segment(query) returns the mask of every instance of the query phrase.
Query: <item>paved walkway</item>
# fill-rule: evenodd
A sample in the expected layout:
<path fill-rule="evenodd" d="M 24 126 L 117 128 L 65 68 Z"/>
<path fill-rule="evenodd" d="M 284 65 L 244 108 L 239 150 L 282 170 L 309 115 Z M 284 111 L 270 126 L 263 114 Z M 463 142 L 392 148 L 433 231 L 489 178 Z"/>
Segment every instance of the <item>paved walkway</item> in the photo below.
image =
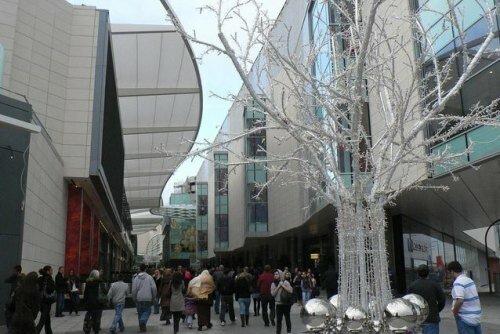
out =
<path fill-rule="evenodd" d="M 207 334 L 251 334 L 255 333 L 264 334 L 274 334 L 276 330 L 272 327 L 265 327 L 261 317 L 255 317 L 251 314 L 248 327 L 242 328 L 239 322 L 239 316 L 237 315 L 237 320 L 233 325 L 226 315 L 226 325 L 221 327 L 218 316 L 212 311 L 212 319 L 213 327 L 208 331 L 205 326 L 203 332 Z M 483 334 L 500 334 L 500 297 L 481 294 L 481 302 L 483 309 Z M 67 315 L 61 318 L 52 318 L 52 328 L 54 334 L 68 334 L 83 333 L 82 326 L 85 312 L 81 312 L 79 316 L 71 316 Z M 455 323 L 451 313 L 451 300 L 448 300 L 446 308 L 441 313 L 441 333 L 450 334 L 457 333 Z M 124 311 L 124 321 L 126 328 L 125 333 L 139 333 L 137 316 L 134 308 L 129 308 Z M 166 326 L 159 322 L 159 315 L 151 315 L 148 325 L 148 333 L 173 333 L 173 325 Z M 301 308 L 295 304 L 292 308 L 292 333 L 300 333 L 305 331 L 305 327 L 302 323 L 299 314 Z M 101 333 L 109 333 L 108 329 L 115 312 L 111 310 L 107 310 L 103 312 L 101 324 L 102 329 Z M 186 325 L 181 323 L 180 330 L 181 333 L 192 334 L 198 333 L 195 320 L 193 329 L 188 329 Z M 0 334 L 6 333 L 5 328 L 0 328 Z M 282 333 L 286 333 L 286 328 L 283 320 L 283 328 Z M 235 311 L 238 315 L 238 306 L 235 301 Z M 250 309 L 253 310 L 253 304 Z"/>

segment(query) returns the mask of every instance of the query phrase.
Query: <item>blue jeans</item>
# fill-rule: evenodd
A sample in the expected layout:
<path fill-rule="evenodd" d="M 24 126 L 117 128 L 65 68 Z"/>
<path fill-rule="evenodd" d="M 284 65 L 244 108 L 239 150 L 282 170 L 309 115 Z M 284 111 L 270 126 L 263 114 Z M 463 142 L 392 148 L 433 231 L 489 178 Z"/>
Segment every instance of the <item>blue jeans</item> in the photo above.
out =
<path fill-rule="evenodd" d="M 239 307 L 240 313 L 240 315 L 249 315 L 249 308 L 251 300 L 250 298 L 238 298 Z"/>
<path fill-rule="evenodd" d="M 64 309 L 64 300 L 65 302 L 64 294 L 65 296 L 64 292 L 57 292 L 56 297 L 56 311 L 55 315 L 57 316 L 62 315 L 62 313 Z"/>
<path fill-rule="evenodd" d="M 439 334 L 439 322 L 434 323 L 428 322 L 424 322 L 422 325 L 422 334 Z"/>
<path fill-rule="evenodd" d="M 151 313 L 152 302 L 150 301 L 137 301 L 138 318 L 139 324 L 143 324 L 146 325 Z"/>
<path fill-rule="evenodd" d="M 124 308 L 124 304 L 116 304 L 115 306 L 114 304 L 115 314 L 112 323 L 110 327 L 110 331 L 116 331 L 118 324 L 120 331 L 124 331 L 124 325 L 122 317 L 123 310 Z"/>
<path fill-rule="evenodd" d="M 216 289 L 214 295 L 215 295 L 214 302 L 214 310 L 216 314 L 219 314 L 220 312 L 220 298 L 221 296 L 219 291 L 217 290 Z"/>
<path fill-rule="evenodd" d="M 464 321 L 458 317 L 456 319 L 458 334 L 482 334 L 481 324 L 473 325 L 469 324 Z"/>
<path fill-rule="evenodd" d="M 306 301 L 307 302 L 310 298 L 311 300 L 311 291 L 304 291 L 303 289 L 302 294 L 302 299 L 305 306 Z"/>

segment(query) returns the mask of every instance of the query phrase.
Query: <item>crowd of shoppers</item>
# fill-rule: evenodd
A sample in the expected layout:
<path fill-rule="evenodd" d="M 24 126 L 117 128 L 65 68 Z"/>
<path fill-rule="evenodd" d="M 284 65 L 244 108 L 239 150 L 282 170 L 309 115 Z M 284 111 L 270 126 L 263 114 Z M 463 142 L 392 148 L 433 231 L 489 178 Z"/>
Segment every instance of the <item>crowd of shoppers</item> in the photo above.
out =
<path fill-rule="evenodd" d="M 126 331 L 122 315 L 128 297 L 133 297 L 136 307 L 140 332 L 147 332 L 147 324 L 152 312 L 159 315 L 165 326 L 173 323 L 173 334 L 179 333 L 181 320 L 191 329 L 196 318 L 199 331 L 212 328 L 211 307 L 218 316 L 222 327 L 226 325 L 226 315 L 232 323 L 236 323 L 234 300 L 238 303 L 241 328 L 250 326 L 251 305 L 253 301 L 253 316 L 261 316 L 266 327 L 274 326 L 276 334 L 281 334 L 284 317 L 287 333 L 291 333 L 290 311 L 293 304 L 303 305 L 318 294 L 317 278 L 311 270 L 301 271 L 297 268 L 291 273 L 288 268 L 273 270 L 270 265 L 265 265 L 262 272 L 243 266 L 234 270 L 221 265 L 211 270 L 202 269 L 198 275 L 183 267 L 148 270 L 143 263 L 131 280 L 131 286 L 124 282 L 124 274 L 118 274 L 110 287 L 103 279 L 103 270 L 92 270 L 85 281 L 85 287 L 81 286 L 79 277 L 71 269 L 66 276 L 64 267 L 59 267 L 54 279 L 52 267 L 47 265 L 37 272 L 23 274 L 21 266 L 15 266 L 12 275 L 5 280 L 11 287 L 5 313 L 9 334 L 37 334 L 44 330 L 48 334 L 52 333 L 50 311 L 55 303 L 55 317 L 63 317 L 67 298 L 69 314 L 79 315 L 79 299 L 83 289 L 84 309 L 86 313 L 83 319 L 83 330 L 84 334 L 97 333 L 101 330 L 101 319 L 103 308 L 114 307 L 115 314 L 109 328 L 111 334 Z M 453 261 L 447 267 L 449 275 L 454 279 L 452 294 L 453 299 L 452 312 L 456 319 L 458 334 L 481 334 L 481 306 L 474 282 L 466 276 L 460 263 Z M 439 333 L 440 311 L 444 308 L 445 298 L 442 286 L 429 279 L 429 269 L 425 264 L 417 269 L 419 279 L 409 286 L 408 292 L 421 295 L 429 304 L 429 314 L 422 327 L 424 334 Z M 338 276 L 331 266 L 321 277 L 328 298 L 338 292 Z M 34 321 L 39 317 L 38 324 Z"/>

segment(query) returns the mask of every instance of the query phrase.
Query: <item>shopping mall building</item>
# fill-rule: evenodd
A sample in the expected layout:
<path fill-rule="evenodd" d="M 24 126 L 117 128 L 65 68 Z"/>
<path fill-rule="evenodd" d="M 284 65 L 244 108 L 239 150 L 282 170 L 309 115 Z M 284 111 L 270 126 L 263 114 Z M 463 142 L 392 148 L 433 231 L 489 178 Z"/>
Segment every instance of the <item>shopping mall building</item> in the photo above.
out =
<path fill-rule="evenodd" d="M 0 277 L 5 278 L 11 274 L 14 265 L 21 264 L 25 274 L 51 264 L 55 273 L 60 265 L 82 276 L 88 275 L 91 270 L 102 266 L 107 279 L 115 272 L 130 269 L 135 260 L 137 236 L 157 226 L 162 218 L 143 217 L 143 213 L 161 204 L 161 194 L 166 183 L 182 158 L 168 157 L 159 147 L 182 154 L 189 151 L 198 132 L 201 118 L 202 96 L 199 73 L 190 45 L 172 25 L 110 25 L 109 11 L 82 5 L 74 6 L 63 0 L 10 0 L 0 2 L 0 172 L 2 176 L 0 183 L 0 241 L 3 249 L 0 253 Z M 0 283 L 0 305 L 4 305 L 10 286 Z M 0 313 L 0 326 L 5 321 Z"/>
<path fill-rule="evenodd" d="M 313 192 L 296 176 L 278 177 L 256 196 L 259 190 L 256 186 L 270 180 L 270 168 L 265 168 L 265 163 L 249 163 L 238 165 L 240 151 L 252 159 L 265 159 L 268 153 L 292 152 L 295 146 L 291 141 L 277 140 L 286 136 L 276 130 L 269 129 L 254 132 L 242 140 L 232 142 L 217 149 L 202 166 L 197 176 L 197 255 L 203 262 L 217 264 L 262 266 L 267 263 L 277 266 L 324 269 L 329 262 L 337 265 L 337 244 L 335 226 L 336 213 L 332 205 L 315 201 Z M 448 191 L 434 189 L 408 191 L 397 198 L 395 205 L 385 208 L 388 225 L 386 235 L 393 288 L 402 292 L 416 276 L 414 270 L 419 264 L 428 264 L 432 269 L 431 277 L 449 286 L 443 265 L 452 260 L 458 260 L 483 290 L 488 288 L 487 267 L 498 274 L 498 229 L 493 227 L 488 235 L 488 259 L 485 253 L 485 229 L 500 218 L 500 129 L 492 127 L 480 126 L 469 129 L 441 144 L 455 150 L 465 150 L 473 140 L 476 145 L 453 170 L 437 167 L 423 179 L 416 181 L 430 186 L 443 185 L 449 187 Z M 322 0 L 310 1 L 287 0 L 281 12 L 271 38 L 287 40 L 289 50 L 297 50 L 312 43 L 319 33 L 327 31 L 336 25 L 339 15 Z M 466 82 L 460 92 L 446 107 L 449 113 L 463 115 L 476 103 L 487 104 L 500 97 L 500 78 L 498 22 L 497 16 L 496 34 L 472 76 Z M 234 103 L 215 141 L 223 142 L 231 134 L 240 133 L 266 121 L 265 116 L 255 106 Z M 395 1 L 388 12 L 393 14 L 416 11 L 429 30 L 443 29 L 442 15 L 430 15 L 441 12 L 446 16 L 446 2 L 430 0 L 426 1 Z M 462 13 L 467 13 L 464 23 L 469 50 L 474 50 L 484 39 L 486 23 L 474 1 L 458 1 Z M 452 30 L 441 31 L 434 46 L 440 59 L 446 59 L 461 43 Z M 367 98 L 367 129 L 381 123 L 376 117 L 381 117 Z M 328 64 L 328 51 L 317 63 Z M 249 95 L 243 86 L 238 96 L 243 98 Z M 459 63 L 453 63 L 453 72 L 460 71 Z M 277 68 L 274 74 L 277 78 L 285 76 Z M 415 44 L 409 54 L 419 54 Z M 258 74 L 250 76 L 256 85 Z M 410 37 L 413 32 L 409 28 L 405 33 Z M 420 11 L 424 5 L 432 11 Z M 350 177 L 348 165 L 344 176 Z M 440 149 L 432 146 L 431 151 Z"/>

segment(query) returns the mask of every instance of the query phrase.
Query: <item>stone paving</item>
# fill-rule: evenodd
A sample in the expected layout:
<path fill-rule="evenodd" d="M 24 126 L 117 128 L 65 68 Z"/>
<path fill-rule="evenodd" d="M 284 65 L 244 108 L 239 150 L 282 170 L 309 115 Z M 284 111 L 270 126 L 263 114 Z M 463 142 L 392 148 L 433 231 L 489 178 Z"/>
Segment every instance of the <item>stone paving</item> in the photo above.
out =
<path fill-rule="evenodd" d="M 204 327 L 203 333 L 210 334 L 251 334 L 255 333 L 264 334 L 270 334 L 275 333 L 275 327 L 265 327 L 263 322 L 261 316 L 255 317 L 252 312 L 249 322 L 249 326 L 244 328 L 240 326 L 238 315 L 236 323 L 231 323 L 226 315 L 226 326 L 221 326 L 219 319 L 212 309 L 212 321 L 213 327 L 208 330 Z M 483 334 L 500 334 L 500 297 L 493 295 L 480 294 L 483 311 Z M 85 312 L 81 312 L 79 316 L 70 316 L 66 313 L 65 317 L 59 318 L 52 318 L 52 328 L 54 334 L 66 334 L 83 333 L 82 326 Z M 441 313 L 441 333 L 448 334 L 457 333 L 455 323 L 451 313 L 451 299 L 448 299 L 446 307 Z M 124 311 L 124 321 L 126 328 L 124 333 L 139 333 L 137 315 L 134 308 L 129 308 Z M 166 326 L 159 322 L 159 315 L 152 314 L 148 323 L 148 333 L 173 333 L 173 325 Z M 297 304 L 292 307 L 292 333 L 303 333 L 306 329 L 299 316 L 300 308 Z M 111 310 L 107 310 L 103 312 L 101 324 L 102 329 L 101 333 L 109 333 L 109 327 L 115 312 Z M 180 328 L 180 333 L 193 334 L 198 333 L 195 320 L 193 329 L 189 329 L 186 325 L 181 323 Z M 234 303 L 236 315 L 238 313 L 238 303 Z M 283 326 L 282 333 L 286 333 L 286 328 L 283 320 Z M 5 328 L 0 328 L 0 334 L 6 333 Z M 253 310 L 253 304 L 250 309 Z"/>

